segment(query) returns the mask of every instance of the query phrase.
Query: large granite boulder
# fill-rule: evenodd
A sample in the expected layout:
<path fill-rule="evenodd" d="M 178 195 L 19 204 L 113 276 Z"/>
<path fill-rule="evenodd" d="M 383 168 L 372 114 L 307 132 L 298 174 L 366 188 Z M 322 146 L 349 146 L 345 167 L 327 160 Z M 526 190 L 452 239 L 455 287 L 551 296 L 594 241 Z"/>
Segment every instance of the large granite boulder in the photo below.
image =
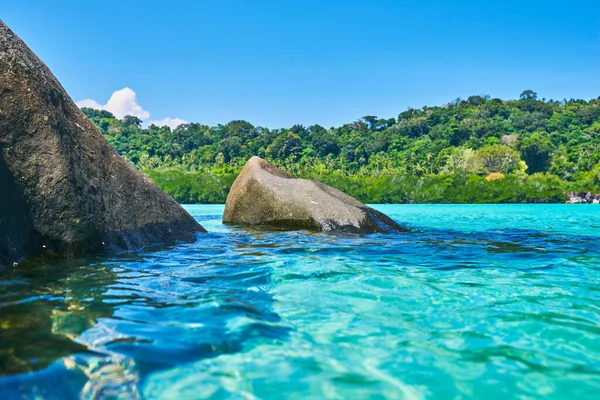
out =
<path fill-rule="evenodd" d="M 28 255 L 48 254 L 63 257 L 79 256 L 93 253 L 110 254 L 138 248 L 144 245 L 194 239 L 195 233 L 205 231 L 187 212 L 153 183 L 114 152 L 102 135 L 73 102 L 47 66 L 0 20 L 0 264 L 13 263 Z"/>
<path fill-rule="evenodd" d="M 289 229 L 304 229 L 316 231 L 339 231 L 359 233 L 392 232 L 405 230 L 390 218 L 336 189 L 316 181 L 303 179 L 296 179 L 286 172 L 275 167 L 259 157 L 252 157 L 246 164 L 235 181 L 228 196 L 223 216 L 223 224 L 264 225 Z"/>

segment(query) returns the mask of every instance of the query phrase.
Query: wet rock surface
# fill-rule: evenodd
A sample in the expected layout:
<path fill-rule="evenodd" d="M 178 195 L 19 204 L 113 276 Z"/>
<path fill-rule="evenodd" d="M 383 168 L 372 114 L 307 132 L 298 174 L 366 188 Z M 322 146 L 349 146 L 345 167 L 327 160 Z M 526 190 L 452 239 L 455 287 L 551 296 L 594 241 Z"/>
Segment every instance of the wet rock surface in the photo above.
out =
<path fill-rule="evenodd" d="M 393 232 L 406 230 L 384 214 L 369 207 L 341 191 L 316 181 L 294 178 L 286 172 L 275 167 L 259 157 L 252 157 L 246 164 L 232 186 L 226 202 L 223 218 L 224 224 L 263 225 L 287 229 L 304 229 L 316 231 L 339 231 L 359 233 Z"/>
<path fill-rule="evenodd" d="M 113 151 L 102 135 L 73 102 L 47 67 L 1 20 L 0 22 L 0 265 L 15 262 L 28 255 L 49 255 L 68 257 L 90 254 L 113 254 L 138 248 L 144 245 L 194 239 L 195 233 L 205 231 L 186 211 L 154 184 Z"/>

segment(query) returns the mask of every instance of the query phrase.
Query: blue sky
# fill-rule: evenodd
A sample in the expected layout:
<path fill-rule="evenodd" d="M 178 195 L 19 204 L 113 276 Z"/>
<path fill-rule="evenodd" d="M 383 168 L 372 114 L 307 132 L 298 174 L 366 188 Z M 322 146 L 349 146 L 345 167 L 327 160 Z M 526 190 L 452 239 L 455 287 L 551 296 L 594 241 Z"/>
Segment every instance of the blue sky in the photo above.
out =
<path fill-rule="evenodd" d="M 368 115 L 392 118 L 409 106 L 440 105 L 458 97 L 480 94 L 513 99 L 529 87 L 545 98 L 595 98 L 600 96 L 600 1 L 507 0 L 473 1 L 432 0 L 428 1 L 311 1 L 65 1 L 1 0 L 0 16 L 49 66 L 75 101 L 90 99 L 104 106 L 115 91 L 131 88 L 116 94 L 111 107 L 131 107 L 148 121 L 175 118 L 212 125 L 240 118 L 270 128 L 317 123 L 330 128 Z"/>

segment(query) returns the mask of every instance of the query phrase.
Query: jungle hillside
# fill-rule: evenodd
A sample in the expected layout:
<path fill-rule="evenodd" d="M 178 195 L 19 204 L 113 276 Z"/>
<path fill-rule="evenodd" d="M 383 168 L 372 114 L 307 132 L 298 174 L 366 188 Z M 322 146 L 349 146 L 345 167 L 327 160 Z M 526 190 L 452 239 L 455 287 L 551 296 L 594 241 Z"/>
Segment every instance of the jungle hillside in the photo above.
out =
<path fill-rule="evenodd" d="M 224 203 L 231 185 L 246 161 L 255 154 L 299 177 L 318 180 L 342 190 L 366 203 L 564 203 L 567 191 L 600 193 L 600 98 L 589 100 L 541 100 L 535 91 L 525 90 L 515 100 L 504 100 L 484 95 L 475 95 L 434 107 L 410 108 L 394 117 L 384 118 L 368 115 L 339 127 L 308 126 L 296 125 L 288 128 L 270 129 L 239 120 L 211 127 L 197 123 L 183 124 L 174 129 L 152 125 L 144 128 L 141 120 L 131 115 L 118 120 L 108 110 L 81 109 L 100 130 L 116 151 L 154 181 L 180 203 Z"/>

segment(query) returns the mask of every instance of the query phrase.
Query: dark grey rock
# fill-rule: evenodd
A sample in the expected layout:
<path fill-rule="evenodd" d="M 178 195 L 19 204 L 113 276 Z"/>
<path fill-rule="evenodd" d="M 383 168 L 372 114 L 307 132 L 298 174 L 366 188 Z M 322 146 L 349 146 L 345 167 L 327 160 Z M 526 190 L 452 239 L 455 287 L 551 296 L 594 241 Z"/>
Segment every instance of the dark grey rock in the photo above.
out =
<path fill-rule="evenodd" d="M 102 135 L 73 102 L 47 67 L 4 23 L 0 20 L 0 264 L 12 263 L 28 255 L 50 255 L 69 257 L 94 253 L 109 254 L 135 249 L 143 245 L 194 239 L 195 233 L 205 231 L 186 211 L 154 184 L 113 151 Z"/>
<path fill-rule="evenodd" d="M 362 233 L 405 231 L 401 226 L 384 214 L 369 207 L 341 191 L 316 181 L 294 178 L 286 172 L 275 167 L 259 157 L 252 157 L 246 164 L 232 186 L 226 202 L 223 218 L 224 224 L 264 225 L 290 229 L 306 229 L 316 231 L 340 231 Z"/>

